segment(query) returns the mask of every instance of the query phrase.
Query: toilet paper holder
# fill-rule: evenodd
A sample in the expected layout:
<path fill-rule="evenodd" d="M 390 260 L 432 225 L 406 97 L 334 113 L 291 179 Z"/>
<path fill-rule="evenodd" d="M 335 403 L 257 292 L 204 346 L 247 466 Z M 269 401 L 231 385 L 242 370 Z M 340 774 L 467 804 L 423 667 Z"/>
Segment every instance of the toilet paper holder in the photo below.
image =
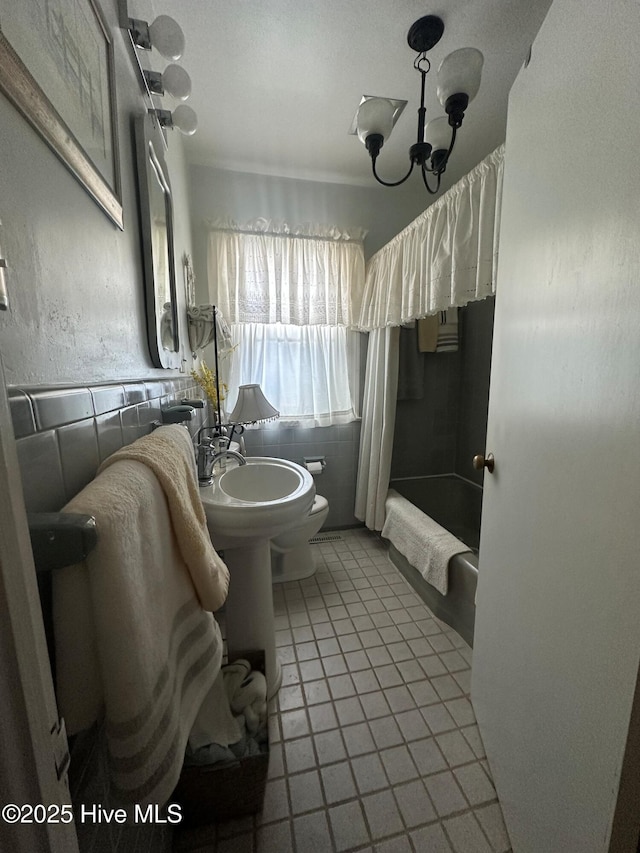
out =
<path fill-rule="evenodd" d="M 326 464 L 326 460 L 325 456 L 320 455 L 316 456 L 303 456 L 303 462 L 304 466 L 313 473 L 315 470 L 315 473 L 320 473 L 325 470 Z M 317 466 L 318 462 L 322 468 L 318 472 Z"/>

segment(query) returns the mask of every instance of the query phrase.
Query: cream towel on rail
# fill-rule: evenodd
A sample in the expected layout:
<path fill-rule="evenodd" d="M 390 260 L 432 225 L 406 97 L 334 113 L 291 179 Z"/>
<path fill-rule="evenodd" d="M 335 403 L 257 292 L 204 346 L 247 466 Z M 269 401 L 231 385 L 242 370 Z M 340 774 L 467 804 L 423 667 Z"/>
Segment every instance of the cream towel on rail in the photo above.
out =
<path fill-rule="evenodd" d="M 448 563 L 450 558 L 456 554 L 470 550 L 467 546 L 393 489 L 389 489 L 385 504 L 386 516 L 381 535 L 390 540 L 400 553 L 418 570 L 425 580 L 437 589 L 442 595 L 446 595 L 448 590 Z"/>
<path fill-rule="evenodd" d="M 87 728 L 104 716 L 113 793 L 124 802 L 163 803 L 168 799 L 179 777 L 189 732 L 203 700 L 221 668 L 222 638 L 212 614 L 202 609 L 180 541 L 173 526 L 173 517 L 167 497 L 152 469 L 136 460 L 114 460 L 64 508 L 68 511 L 95 516 L 99 542 L 83 563 L 53 573 L 53 603 L 59 707 L 71 734 Z M 206 572 L 201 549 L 196 548 L 200 561 L 202 597 L 223 603 L 216 570 Z M 211 590 L 205 588 L 204 578 L 211 578 Z"/>
<path fill-rule="evenodd" d="M 222 605 L 228 592 L 229 574 L 226 566 L 214 549 L 207 529 L 205 512 L 200 498 L 195 466 L 194 450 L 188 430 L 178 424 L 162 427 L 115 452 L 100 466 L 99 473 L 115 462 L 125 459 L 138 461 L 148 466 L 158 479 L 165 493 L 180 552 L 188 568 L 202 607 L 206 610 L 215 611 Z"/>

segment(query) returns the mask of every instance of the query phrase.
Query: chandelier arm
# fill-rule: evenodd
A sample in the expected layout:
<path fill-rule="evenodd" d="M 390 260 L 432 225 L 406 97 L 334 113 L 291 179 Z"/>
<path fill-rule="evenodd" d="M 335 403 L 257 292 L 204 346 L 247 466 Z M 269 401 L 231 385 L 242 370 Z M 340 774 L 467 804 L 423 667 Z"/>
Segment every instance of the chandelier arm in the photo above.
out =
<path fill-rule="evenodd" d="M 437 181 L 435 189 L 432 189 L 429 185 L 427 178 L 427 168 L 423 165 L 421 171 L 422 176 L 425 187 L 430 194 L 435 194 L 439 191 L 441 178 L 441 173 L 437 173 Z"/>
<path fill-rule="evenodd" d="M 413 160 L 411 163 L 410 168 L 406 175 L 401 179 L 395 182 L 387 182 L 379 177 L 376 171 L 376 161 L 372 157 L 372 168 L 373 174 L 376 180 L 383 185 L 388 187 L 392 187 L 400 185 L 406 181 L 412 173 L 414 165 Z"/>
<path fill-rule="evenodd" d="M 445 166 L 448 161 L 450 154 L 451 154 L 455 144 L 457 132 L 456 126 L 452 126 L 452 134 L 451 141 L 446 155 L 445 162 Z"/>

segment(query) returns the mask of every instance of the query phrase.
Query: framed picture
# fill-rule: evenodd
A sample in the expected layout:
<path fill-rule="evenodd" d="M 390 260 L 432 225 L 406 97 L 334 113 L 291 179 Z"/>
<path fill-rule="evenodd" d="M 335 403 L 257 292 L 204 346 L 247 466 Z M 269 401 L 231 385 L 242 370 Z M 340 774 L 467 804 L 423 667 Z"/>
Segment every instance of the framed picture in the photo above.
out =
<path fill-rule="evenodd" d="M 96 0 L 31 0 L 17 3 L 13 0 L 0 0 L 0 89 L 31 124 L 116 225 L 123 228 L 116 118 L 113 48 L 110 33 Z"/>

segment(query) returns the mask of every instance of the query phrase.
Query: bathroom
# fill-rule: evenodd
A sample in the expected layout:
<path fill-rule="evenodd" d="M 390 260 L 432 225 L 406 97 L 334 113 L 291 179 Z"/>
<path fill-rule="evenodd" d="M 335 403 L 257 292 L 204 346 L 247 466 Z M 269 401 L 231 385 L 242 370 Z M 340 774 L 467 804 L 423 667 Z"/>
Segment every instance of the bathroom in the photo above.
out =
<path fill-rule="evenodd" d="M 113 444 L 115 431 L 132 439 L 147 432 L 161 407 L 194 390 L 189 371 L 196 365 L 187 346 L 188 334 L 180 258 L 185 254 L 193 258 L 198 302 L 208 302 L 205 221 L 224 215 L 241 222 L 260 215 L 290 222 L 318 222 L 366 228 L 365 255 L 368 259 L 426 209 L 425 192 L 418 177 L 395 190 L 378 187 L 368 175 L 357 184 L 348 185 L 332 175 L 312 180 L 307 172 L 283 174 L 252 174 L 232 162 L 216 168 L 189 154 L 190 140 L 170 132 L 166 156 L 173 192 L 175 245 L 180 287 L 177 294 L 182 366 L 166 371 L 151 363 L 147 338 L 139 225 L 139 206 L 131 116 L 146 111 L 130 49 L 119 23 L 121 2 L 103 0 L 99 4 L 113 39 L 120 196 L 125 228 L 118 229 L 4 95 L 0 99 L 0 148 L 5 154 L 0 175 L 0 256 L 6 259 L 5 275 L 9 296 L 9 310 L 0 314 L 0 344 L 5 386 L 11 390 L 28 388 L 39 398 L 39 416 L 47 437 L 20 455 L 27 500 L 35 510 L 42 495 L 57 496 L 61 505 L 84 485 L 78 461 L 93 454 L 98 462 Z M 477 483 L 482 477 L 469 466 L 473 454 L 485 452 L 486 414 L 493 318 L 493 298 L 460 310 L 460 351 L 424 355 L 423 396 L 398 401 L 391 478 L 451 473 Z M 327 463 L 315 486 L 330 502 L 326 529 L 351 532 L 359 521 L 353 516 L 360 425 L 356 423 L 302 431 L 280 426 L 248 431 L 247 439 L 265 455 L 280 455 L 299 462 L 305 456 L 323 455 Z M 7 745 L 7 767 L 16 773 L 10 789 L 19 801 L 38 801 L 38 792 L 45 790 L 35 753 L 46 749 L 46 737 L 36 738 L 22 706 L 34 685 L 25 684 L 24 695 L 8 691 L 3 681 L 2 697 L 16 696 L 15 703 L 3 697 L 3 712 L 16 741 Z M 634 643 L 627 638 L 637 636 L 629 615 L 634 596 L 607 598 L 607 612 L 620 612 L 620 631 L 625 630 L 626 653 L 615 638 L 609 638 L 620 659 L 619 681 L 628 689 L 619 699 L 621 710 L 611 725 L 618 737 L 609 741 L 609 753 L 623 754 L 631 711 L 628 687 L 635 679 Z M 594 456 L 592 473 L 602 485 L 602 493 L 611 505 L 621 498 L 632 507 L 638 494 L 628 482 L 638 463 L 632 453 L 624 456 L 601 433 L 589 447 L 601 449 Z M 460 148 L 466 168 L 452 161 L 445 186 L 450 187 L 505 139 L 508 91 L 480 137 L 476 153 L 461 129 Z M 542 369 L 550 370 L 548 350 L 542 346 L 528 371 L 514 361 L 515 378 L 531 393 L 520 398 L 522 409 L 534 423 L 536 412 L 551 412 L 559 419 L 563 400 L 561 396 L 546 404 Z M 560 847 L 536 847 L 536 825 L 513 807 L 510 827 L 514 849 L 538 853 L 542 850 L 602 850 L 604 846 L 569 847 L 563 834 L 563 818 L 556 815 L 550 821 L 564 841 Z M 525 342 L 531 341 L 532 329 L 552 329 L 554 343 L 562 332 L 540 303 L 531 304 L 522 296 L 533 322 L 528 327 L 523 317 L 500 336 L 498 355 L 516 334 Z M 14 685 L 36 668 L 3 618 L 3 649 L 8 657 L 3 679 Z M 580 412 L 588 410 L 595 421 L 607 409 L 607 387 L 586 349 L 578 349 L 582 365 L 593 368 L 592 397 L 566 426 L 573 437 L 580 428 Z M 417 850 L 420 829 L 408 831 L 402 826 L 380 842 L 368 835 L 341 849 Z M 549 450 L 554 460 L 565 459 L 577 478 L 571 498 L 578 505 L 592 482 L 582 470 L 569 441 Z M 555 0 L 540 51 L 552 48 L 551 25 L 567 39 L 576 2 Z M 246 838 L 266 837 L 257 825 L 238 824 L 219 837 L 219 850 L 248 850 Z M 481 841 L 475 849 L 462 839 L 447 834 L 446 849 L 471 853 L 500 849 L 500 838 L 478 822 Z M 185 9 L 171 9 L 172 4 L 128 1 L 131 16 L 150 20 L 159 12 L 173 14 L 188 30 Z M 32 405 L 21 395 L 13 396 L 13 416 L 21 439 L 36 433 Z M 56 389 L 51 386 L 78 387 L 71 403 L 73 416 L 62 422 L 56 412 Z M 15 448 L 3 450 L 7 459 L 4 491 L 16 503 Z M 371 83 L 373 61 L 354 86 L 356 101 L 370 85 L 386 94 L 384 74 Z M 271 845 L 276 844 L 277 832 L 294 825 L 274 801 L 273 819 L 261 827 L 272 827 Z M 518 469 L 519 481 L 535 483 L 554 466 L 545 459 L 532 469 Z M 608 545 L 619 557 L 621 579 L 633 563 L 633 550 L 612 540 Z M 599 610 L 585 597 L 584 610 L 597 624 L 597 638 L 605 655 L 607 630 L 597 617 Z M 621 387 L 632 387 L 632 358 L 626 356 L 613 375 Z M 589 772 L 587 767 L 578 772 L 579 782 L 567 781 L 569 799 L 580 800 Z M 624 28 L 622 11 L 608 24 L 619 39 L 630 39 L 636 24 Z M 93 438 L 70 422 L 87 416 L 89 410 L 97 415 Z M 552 601 L 541 634 L 562 621 L 562 609 Z M 491 531 L 498 525 L 494 518 L 480 547 L 490 568 L 493 558 Z M 430 10 L 409 2 L 401 30 Z M 215 77 L 223 72 L 217 68 L 210 78 L 193 82 L 207 92 L 216 104 Z M 525 585 L 527 595 L 533 598 L 532 610 L 540 613 L 547 594 Z M 238 73 L 251 63 L 251 50 L 238 48 Z M 555 528 L 549 537 L 564 556 L 569 546 Z M 636 304 L 620 297 L 620 316 L 633 316 Z M 106 831 L 95 838 L 96 849 L 110 849 L 111 835 Z M 499 738 L 490 719 L 485 716 L 485 727 L 492 747 Z M 379 158 L 393 176 L 393 168 L 383 159 L 399 141 L 394 136 Z M 635 525 L 624 516 L 616 529 L 621 538 Z M 489 642 L 488 618 L 482 626 L 485 647 L 496 653 L 495 641 Z M 49 468 L 48 454 L 53 433 L 58 462 Z M 406 61 L 406 47 L 401 40 L 389 49 Z M 577 640 L 571 647 L 574 665 L 582 672 Z M 546 2 L 530 35 L 531 42 L 550 4 Z M 599 467 L 605 454 L 613 454 L 611 472 Z M 356 139 L 349 138 L 360 158 L 367 159 L 366 151 Z M 610 816 L 612 807 L 602 794 L 600 813 Z M 34 843 L 21 849 L 37 849 L 39 827 L 31 827 Z M 462 12 L 464 4 L 451 4 L 451 21 Z M 620 162 L 633 163 L 632 154 L 624 145 Z M 590 316 L 606 316 L 607 307 L 599 303 Z M 18 511 L 13 505 L 5 511 L 3 525 Z M 512 777 L 505 772 L 502 791 L 509 791 Z M 585 529 L 581 516 L 571 518 L 569 524 Z M 586 375 L 579 372 L 575 388 L 586 385 Z M 411 106 L 402 120 L 411 125 L 414 120 Z M 350 115 L 341 123 L 339 132 L 346 136 Z M 582 567 L 591 565 L 588 554 L 581 550 Z M 48 839 L 49 849 L 71 849 Z M 554 241 L 540 225 L 540 240 Z M 323 553 L 340 554 L 329 541 Z M 543 546 L 532 536 L 530 553 Z M 11 424 L 6 410 L 3 423 L 3 435 Z M 462 818 L 471 810 L 460 809 L 461 833 L 466 825 Z M 584 515 L 594 526 L 591 503 Z M 623 2 L 624 13 L 631 17 L 631 3 Z M 526 57 L 510 58 L 517 69 Z M 496 761 L 498 772 L 506 764 L 504 756 Z M 620 447 L 629 449 L 628 440 L 621 434 Z M 607 39 L 606 46 L 613 58 L 617 52 Z M 635 339 L 632 333 L 626 339 L 632 352 Z M 574 269 L 579 268 L 580 254 L 573 255 Z M 501 608 L 485 605 L 494 617 Z M 498 476 L 503 459 L 496 450 Z M 538 792 L 545 809 L 553 805 Z M 593 331 L 588 316 L 580 320 Z M 539 510 L 526 513 L 533 522 Z M 503 437 L 500 423 L 493 435 Z M 576 638 L 583 637 L 572 620 Z M 515 667 L 504 667 L 511 678 Z M 576 686 L 571 701 L 581 694 Z M 574 392 L 562 385 L 568 398 Z M 556 684 L 556 670 L 548 678 Z M 567 321 L 558 313 L 556 323 Z M 112 415 L 122 408 L 122 417 Z M 552 706 L 559 712 L 560 700 Z M 282 846 L 278 849 L 305 849 Z"/>

